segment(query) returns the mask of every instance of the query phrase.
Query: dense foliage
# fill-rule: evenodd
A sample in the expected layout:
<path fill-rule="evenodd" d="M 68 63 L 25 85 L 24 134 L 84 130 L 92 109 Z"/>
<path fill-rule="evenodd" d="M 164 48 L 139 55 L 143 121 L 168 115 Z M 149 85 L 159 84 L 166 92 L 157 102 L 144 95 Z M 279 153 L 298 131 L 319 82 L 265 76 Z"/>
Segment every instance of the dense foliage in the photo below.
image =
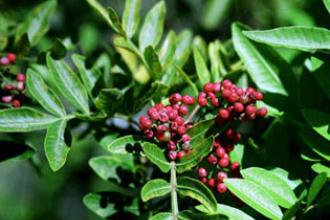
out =
<path fill-rule="evenodd" d="M 0 219 L 172 219 L 324 219 L 329 214 L 330 198 L 330 82 L 329 69 L 330 34 L 329 25 L 330 1 L 246 1 L 166 1 L 125 0 L 108 2 L 95 0 L 58 2 L 54 0 L 39 2 L 0 2 L 0 162 Z"/>

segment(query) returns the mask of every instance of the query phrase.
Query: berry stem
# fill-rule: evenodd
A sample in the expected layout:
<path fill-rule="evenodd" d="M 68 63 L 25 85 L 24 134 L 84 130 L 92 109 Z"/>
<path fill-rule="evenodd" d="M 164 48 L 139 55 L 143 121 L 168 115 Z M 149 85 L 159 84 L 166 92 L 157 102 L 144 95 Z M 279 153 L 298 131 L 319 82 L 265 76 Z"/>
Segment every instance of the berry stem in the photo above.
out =
<path fill-rule="evenodd" d="M 198 106 L 197 104 L 196 106 L 185 122 L 185 124 L 188 124 L 193 118 L 200 108 L 199 104 Z"/>
<path fill-rule="evenodd" d="M 177 186 L 176 171 L 176 166 L 174 161 L 172 162 L 171 163 L 171 204 L 172 210 L 173 220 L 177 220 L 178 214 L 179 213 L 178 206 L 177 192 L 176 191 Z"/>

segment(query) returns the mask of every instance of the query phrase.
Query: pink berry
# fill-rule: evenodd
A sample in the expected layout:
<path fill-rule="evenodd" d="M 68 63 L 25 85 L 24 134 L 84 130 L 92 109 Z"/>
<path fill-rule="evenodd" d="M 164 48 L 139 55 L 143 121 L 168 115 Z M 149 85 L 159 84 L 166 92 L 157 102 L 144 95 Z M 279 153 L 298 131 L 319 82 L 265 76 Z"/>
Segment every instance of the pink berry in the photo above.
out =
<path fill-rule="evenodd" d="M 21 73 L 20 73 L 16 75 L 16 80 L 20 82 L 24 82 L 26 79 L 25 74 Z"/>
<path fill-rule="evenodd" d="M 10 61 L 7 57 L 4 57 L 0 58 L 0 64 L 3 65 L 7 65 L 11 62 Z"/>
<path fill-rule="evenodd" d="M 188 111 L 188 110 L 187 106 L 183 105 L 181 105 L 179 109 L 179 113 L 183 116 L 187 115 Z"/>
<path fill-rule="evenodd" d="M 171 161 L 175 161 L 177 157 L 177 152 L 175 151 L 169 151 L 168 153 L 168 157 Z"/>
<path fill-rule="evenodd" d="M 223 158 L 224 157 L 226 153 L 224 148 L 220 147 L 219 146 L 216 150 L 216 154 L 218 158 Z"/>
<path fill-rule="evenodd" d="M 229 160 L 225 158 L 223 158 L 219 160 L 218 165 L 223 168 L 227 167 L 229 164 Z"/>
<path fill-rule="evenodd" d="M 212 154 L 210 154 L 207 159 L 208 163 L 213 165 L 217 164 L 217 160 L 218 161 L 216 156 Z"/>
<path fill-rule="evenodd" d="M 198 170 L 199 177 L 206 177 L 207 175 L 208 174 L 206 169 L 202 167 L 201 166 Z"/>
<path fill-rule="evenodd" d="M 169 141 L 167 144 L 167 150 L 171 151 L 175 151 L 176 149 L 176 143 L 173 141 Z"/>
<path fill-rule="evenodd" d="M 216 94 L 220 92 L 221 90 L 221 84 L 217 82 L 218 83 L 214 83 L 214 93 L 216 93 Z"/>
<path fill-rule="evenodd" d="M 182 135 L 182 142 L 187 143 L 185 142 L 190 142 L 191 141 L 191 137 L 187 134 L 183 134 L 185 135 Z"/>
<path fill-rule="evenodd" d="M 2 102 L 6 103 L 10 103 L 11 102 L 13 97 L 10 95 L 8 96 L 4 96 L 1 98 Z"/>
<path fill-rule="evenodd" d="M 232 82 L 229 80 L 224 80 L 222 83 L 223 88 L 226 89 L 230 89 L 232 85 Z"/>
<path fill-rule="evenodd" d="M 25 88 L 24 82 L 20 81 L 18 82 L 16 87 L 18 91 L 23 91 Z"/>
<path fill-rule="evenodd" d="M 227 190 L 227 188 L 225 184 L 223 183 L 218 183 L 217 186 L 217 191 L 221 194 L 225 193 Z"/>
<path fill-rule="evenodd" d="M 217 181 L 221 183 L 225 180 L 224 179 L 228 178 L 227 177 L 227 174 L 225 172 L 221 171 L 217 173 Z"/>

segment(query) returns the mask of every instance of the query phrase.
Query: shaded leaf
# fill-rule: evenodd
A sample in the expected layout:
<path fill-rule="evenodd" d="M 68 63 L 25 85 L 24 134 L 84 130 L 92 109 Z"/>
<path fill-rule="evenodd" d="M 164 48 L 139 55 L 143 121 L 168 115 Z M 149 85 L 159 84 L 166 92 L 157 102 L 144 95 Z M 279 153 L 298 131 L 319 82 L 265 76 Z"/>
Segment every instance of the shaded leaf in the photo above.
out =
<path fill-rule="evenodd" d="M 329 126 L 330 122 L 330 115 L 320 111 L 311 109 L 305 109 L 301 110 L 303 115 L 305 119 L 308 123 L 316 132 L 329 141 L 330 141 L 330 130 Z"/>
<path fill-rule="evenodd" d="M 307 200 L 307 206 L 310 206 L 316 198 L 327 181 L 327 174 L 322 172 L 323 173 L 318 174 L 314 179 L 309 190 Z"/>
<path fill-rule="evenodd" d="M 133 144 L 138 143 L 142 140 L 142 138 L 137 136 L 129 135 L 128 135 L 116 139 L 108 145 L 108 149 L 111 153 L 120 154 L 126 154 L 127 152 L 126 148 L 129 144 L 133 146 Z"/>
<path fill-rule="evenodd" d="M 122 101 L 124 96 L 123 92 L 119 89 L 115 88 L 106 88 L 101 90 L 95 100 L 95 104 L 98 109 L 103 110 L 108 113 L 114 113 L 120 105 Z"/>
<path fill-rule="evenodd" d="M 233 193 L 244 202 L 251 207 L 263 215 L 271 219 L 281 219 L 283 215 L 280 208 L 270 195 L 261 187 L 253 182 L 248 180 L 236 179 L 231 179 L 229 178 L 224 181 L 229 190 Z"/>
<path fill-rule="evenodd" d="M 60 117 L 66 115 L 65 109 L 62 103 L 59 98 L 45 83 L 39 74 L 35 72 L 31 69 L 28 69 L 27 74 L 27 82 L 26 80 L 28 90 L 35 100 L 39 102 L 42 107 L 50 113 Z"/>
<path fill-rule="evenodd" d="M 142 145 L 142 148 L 145 154 L 150 161 L 154 164 L 159 167 L 162 172 L 166 173 L 170 171 L 170 164 L 165 156 L 163 151 L 156 145 L 148 142 L 144 142 Z"/>
<path fill-rule="evenodd" d="M 148 219 L 151 220 L 173 220 L 173 214 L 169 212 L 162 212 L 160 213 L 159 213 L 155 215 Z"/>
<path fill-rule="evenodd" d="M 116 205 L 107 203 L 104 205 L 103 206 L 104 202 L 100 201 L 102 200 L 102 196 L 98 194 L 94 193 L 90 193 L 83 197 L 83 202 L 89 210 L 90 210 L 98 215 L 103 218 L 105 218 L 112 215 L 117 212 L 117 211 L 114 206 Z"/>
<path fill-rule="evenodd" d="M 314 27 L 291 26 L 293 27 L 282 27 L 269 30 L 261 31 L 245 31 L 244 34 L 252 40 L 270 45 L 295 49 L 306 51 L 323 50 L 323 49 L 328 50 L 330 49 L 330 31 L 324 28 Z"/>
<path fill-rule="evenodd" d="M 144 51 L 144 56 L 147 63 L 151 71 L 151 74 L 152 78 L 157 80 L 161 79 L 162 75 L 162 67 L 161 65 L 157 54 L 153 47 L 154 46 L 147 46 Z"/>
<path fill-rule="evenodd" d="M 312 167 L 311 167 L 314 172 L 318 173 L 322 173 L 322 172 L 326 173 L 328 178 L 330 178 L 330 168 L 320 163 L 315 163 L 317 164 L 313 164 Z"/>
<path fill-rule="evenodd" d="M 323 2 L 328 12 L 330 13 L 330 0 L 323 0 Z"/>
<path fill-rule="evenodd" d="M 48 31 L 49 27 L 49 20 L 51 16 L 55 10 L 58 3 L 54 0 L 48 0 L 50 1 L 46 1 L 39 5 L 30 12 L 27 17 L 18 27 L 15 36 L 15 42 L 18 42 L 24 34 L 27 34 L 30 44 L 33 45 L 37 44 L 44 34 Z"/>
<path fill-rule="evenodd" d="M 178 74 L 182 77 L 184 81 L 186 81 L 187 84 L 191 87 L 193 91 L 195 96 L 198 95 L 199 91 L 198 93 L 198 89 L 195 83 L 193 82 L 192 81 L 188 75 L 178 66 L 176 66 L 176 70 Z"/>
<path fill-rule="evenodd" d="M 222 204 L 217 204 L 217 209 L 216 213 L 218 214 L 222 214 L 229 217 L 229 219 L 234 219 L 247 220 L 251 220 L 255 219 L 251 217 L 242 211 L 236 208 L 232 207 Z M 202 212 L 206 213 L 210 212 L 202 205 L 201 205 L 194 207 L 198 210 Z"/>
<path fill-rule="evenodd" d="M 212 192 L 203 183 L 196 179 L 189 177 L 182 177 L 178 179 L 177 184 L 177 189 L 179 194 L 183 196 L 187 196 L 193 199 L 195 199 L 199 201 L 210 213 L 215 213 L 217 210 L 217 202 Z"/>
<path fill-rule="evenodd" d="M 53 171 L 57 171 L 58 170 L 62 167 L 64 166 L 67 156 L 68 153 L 70 149 L 66 144 L 64 138 L 64 134 L 67 123 L 67 121 L 65 120 L 60 120 L 58 121 L 53 123 L 48 126 L 46 135 L 44 143 L 45 153 L 46 156 L 50 166 Z"/>
<path fill-rule="evenodd" d="M 45 129 L 47 127 L 58 119 L 52 116 L 28 107 L 23 107 L 19 108 L 11 109 L 6 109 L 0 110 L 0 132 L 26 132 Z"/>
<path fill-rule="evenodd" d="M 145 202 L 151 199 L 167 195 L 168 194 L 171 192 L 171 184 L 166 181 L 162 179 L 155 179 L 147 182 L 143 187 L 141 191 L 141 197 L 144 202 Z"/>
<path fill-rule="evenodd" d="M 227 217 L 221 214 L 217 214 L 209 213 L 207 214 L 193 211 L 189 210 L 184 210 L 186 211 L 182 211 L 179 213 L 178 220 L 211 220 L 209 219 L 216 220 L 224 220 L 228 219 Z"/>
<path fill-rule="evenodd" d="M 0 162 L 1 162 L 12 159 L 19 160 L 24 159 L 22 160 L 30 158 L 35 152 L 35 150 L 29 146 L 23 143 L 19 143 L 14 141 L 4 140 L 0 140 Z"/>
<path fill-rule="evenodd" d="M 258 87 L 264 91 L 284 95 L 288 95 L 284 88 L 277 74 L 270 64 L 266 60 L 260 53 L 254 45 L 244 36 L 242 32 L 242 28 L 235 22 L 232 26 L 233 43 L 236 51 L 240 57 L 243 61 L 248 72 L 252 79 Z"/>

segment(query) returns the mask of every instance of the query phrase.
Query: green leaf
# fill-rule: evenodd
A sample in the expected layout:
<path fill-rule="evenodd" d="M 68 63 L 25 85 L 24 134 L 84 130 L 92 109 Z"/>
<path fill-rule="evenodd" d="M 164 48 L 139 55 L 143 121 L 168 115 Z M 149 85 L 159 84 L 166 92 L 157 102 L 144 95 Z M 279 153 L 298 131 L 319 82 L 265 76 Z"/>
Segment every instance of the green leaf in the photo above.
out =
<path fill-rule="evenodd" d="M 30 69 L 28 69 L 27 74 L 27 88 L 29 92 L 33 97 L 35 100 L 39 102 L 42 107 L 50 113 L 60 117 L 66 115 L 66 112 L 64 107 L 58 96 L 47 86 L 39 74 Z"/>
<path fill-rule="evenodd" d="M 53 116 L 44 113 L 28 107 L 23 107 L 15 109 L 6 109 L 0 110 L 0 132 L 26 132 L 45 129 L 47 127 L 58 119 Z"/>
<path fill-rule="evenodd" d="M 294 219 L 294 217 L 298 210 L 299 210 L 301 206 L 301 202 L 300 200 L 298 201 L 292 206 L 290 208 L 286 210 L 283 216 L 282 220 L 290 220 Z"/>
<path fill-rule="evenodd" d="M 151 74 L 152 78 L 157 80 L 161 79 L 162 75 L 162 67 L 161 65 L 157 54 L 153 47 L 153 46 L 149 45 L 151 46 L 147 46 L 144 51 L 144 56 L 147 63 L 151 71 Z"/>
<path fill-rule="evenodd" d="M 210 74 L 207 68 L 206 64 L 199 51 L 197 48 L 193 48 L 193 54 L 195 66 L 197 74 L 198 77 L 202 85 L 203 85 L 208 82 L 210 82 Z"/>
<path fill-rule="evenodd" d="M 242 167 L 242 163 L 243 159 L 244 151 L 245 146 L 242 144 L 235 144 L 234 150 L 230 152 L 230 157 L 231 161 L 234 161 L 239 163 L 240 165 L 241 163 L 241 169 Z"/>
<path fill-rule="evenodd" d="M 198 93 L 198 89 L 195 83 L 193 82 L 192 81 L 188 75 L 178 66 L 176 66 L 176 70 L 178 74 L 182 77 L 184 81 L 186 81 L 187 84 L 191 87 L 193 91 L 195 96 L 197 96 L 199 92 Z"/>
<path fill-rule="evenodd" d="M 89 4 L 108 24 L 111 28 L 112 28 L 118 33 L 124 36 L 125 36 L 125 33 L 122 27 L 118 16 L 115 11 L 111 8 L 110 7 L 108 12 L 97 0 L 86 0 Z"/>
<path fill-rule="evenodd" d="M 238 179 L 231 179 L 229 178 L 224 181 L 229 190 L 233 193 L 244 202 L 251 207 L 263 215 L 271 219 L 281 219 L 283 215 L 280 208 L 268 192 L 254 182 L 248 180 Z"/>
<path fill-rule="evenodd" d="M 208 0 L 210 1 L 206 1 L 203 5 L 201 17 L 200 17 L 202 25 L 205 29 L 210 30 L 217 28 L 226 17 L 229 11 L 232 1 L 228 0 L 221 0 L 223 1 L 215 0 Z"/>
<path fill-rule="evenodd" d="M 67 156 L 68 153 L 70 149 L 66 144 L 64 138 L 64 134 L 67 123 L 67 121 L 65 120 L 61 120 L 51 124 L 48 126 L 46 135 L 44 143 L 45 150 L 45 154 L 52 170 L 55 171 L 59 170 L 60 168 L 64 166 Z"/>
<path fill-rule="evenodd" d="M 24 19 L 24 22 L 20 23 L 16 31 L 15 38 L 15 42 L 17 43 L 25 33 L 26 35 L 27 33 L 28 39 L 31 45 L 36 45 L 43 36 L 48 31 L 49 27 L 49 20 L 51 16 L 55 11 L 57 4 L 58 3 L 54 0 L 49 0 L 39 5 L 35 8 L 28 14 L 27 18 Z"/>
<path fill-rule="evenodd" d="M 132 38 L 134 35 L 138 27 L 140 19 L 139 13 L 141 6 L 141 0 L 126 0 L 125 5 L 125 9 L 124 9 L 122 21 L 124 30 L 126 31 L 126 34 L 128 38 Z"/>
<path fill-rule="evenodd" d="M 242 211 L 236 208 L 232 207 L 222 204 L 217 204 L 217 209 L 216 214 L 222 214 L 229 217 L 229 219 L 234 219 L 247 220 L 251 220 L 255 219 L 253 218 Z M 208 210 L 202 205 L 201 205 L 194 207 L 198 210 L 205 213 L 208 213 Z"/>
<path fill-rule="evenodd" d="M 217 210 L 217 202 L 212 192 L 202 183 L 198 180 L 190 177 L 182 177 L 178 179 L 177 184 L 177 190 L 179 194 L 183 196 L 187 196 L 198 201 L 211 213 L 215 213 Z"/>
<path fill-rule="evenodd" d="M 210 152 L 212 145 L 212 141 L 213 141 L 212 137 L 204 138 L 203 136 L 199 135 L 198 136 L 192 137 L 192 139 L 190 143 L 192 147 L 192 148 L 189 153 L 190 154 L 185 155 L 176 165 L 176 168 L 178 173 L 182 173 L 190 169 L 198 164 L 200 160 L 204 157 Z"/>
<path fill-rule="evenodd" d="M 171 184 L 166 181 L 162 179 L 153 179 L 155 180 L 148 181 L 143 187 L 141 191 L 141 195 L 142 201 L 146 202 L 147 201 L 151 199 L 159 197 L 164 196 L 171 192 Z"/>
<path fill-rule="evenodd" d="M 109 181 L 109 179 L 116 179 L 119 183 L 120 179 L 117 173 L 117 168 L 120 167 L 125 170 L 135 173 L 136 168 L 135 168 L 133 155 L 129 154 L 115 154 L 115 155 L 95 157 L 89 160 L 89 164 L 92 169 L 97 173 L 99 177 L 106 181 Z"/>
<path fill-rule="evenodd" d="M 83 197 L 83 202 L 89 210 L 90 210 L 98 215 L 103 218 L 105 218 L 112 215 L 116 213 L 117 211 L 115 207 L 115 204 L 106 203 L 106 206 L 102 205 L 102 196 L 98 194 L 94 193 L 90 193 Z"/>
<path fill-rule="evenodd" d="M 72 60 L 78 69 L 82 80 L 85 87 L 89 93 L 90 95 L 97 81 L 100 77 L 103 74 L 97 68 L 87 69 L 85 66 L 85 57 L 82 56 L 77 54 L 73 54 L 72 56 Z"/>
<path fill-rule="evenodd" d="M 234 46 L 236 51 L 241 59 L 242 59 L 249 74 L 252 79 L 259 88 L 264 91 L 284 95 L 288 95 L 284 88 L 281 82 L 279 77 L 271 65 L 267 61 L 260 53 L 254 45 L 244 36 L 242 32 L 242 28 L 235 22 L 232 26 L 232 33 Z"/>
<path fill-rule="evenodd" d="M 127 154 L 126 146 L 130 144 L 133 145 L 136 143 L 141 143 L 139 142 L 143 139 L 140 137 L 131 135 L 127 135 L 116 139 L 107 146 L 109 147 L 107 147 L 110 152 L 116 154 Z"/>
<path fill-rule="evenodd" d="M 312 151 L 323 158 L 329 161 L 330 159 L 330 154 L 329 141 L 320 136 L 315 132 L 308 129 L 304 130 L 303 130 L 298 133 L 299 136 Z"/>
<path fill-rule="evenodd" d="M 319 173 L 314 179 L 309 190 L 307 200 L 307 206 L 313 205 L 312 204 L 313 202 L 316 198 L 327 181 L 327 174 L 325 173 Z"/>
<path fill-rule="evenodd" d="M 320 111 L 311 109 L 304 109 L 302 110 L 301 110 L 304 117 L 307 122 L 316 132 L 329 141 L 330 141 L 330 132 L 329 134 L 330 128 L 329 129 L 330 119 L 330 115 Z"/>
<path fill-rule="evenodd" d="M 330 13 L 330 0 L 323 0 L 323 2 L 328 12 Z"/>
<path fill-rule="evenodd" d="M 159 167 L 162 172 L 166 173 L 170 171 L 170 164 L 167 160 L 163 151 L 156 145 L 148 142 L 144 142 L 142 145 L 142 148 L 145 154 L 149 160 L 157 166 Z"/>
<path fill-rule="evenodd" d="M 246 36 L 255 41 L 267 44 L 273 46 L 283 47 L 305 51 L 326 50 L 330 50 L 330 31 L 324 28 L 314 27 L 310 27 L 295 26 L 291 27 L 282 27 L 269 30 L 261 31 L 249 31 L 243 32 Z"/>
<path fill-rule="evenodd" d="M 330 168 L 320 163 L 315 163 L 317 164 L 313 164 L 312 167 L 311 167 L 314 172 L 318 173 L 322 173 L 322 172 L 326 173 L 328 178 L 330 178 Z"/>
<path fill-rule="evenodd" d="M 139 46 L 141 51 L 144 51 L 145 48 L 150 45 L 154 47 L 156 47 L 162 36 L 163 32 L 165 18 L 166 10 L 166 6 L 164 1 L 161 1 L 155 5 L 148 13 L 145 18 L 143 25 L 140 32 L 139 39 Z"/>
<path fill-rule="evenodd" d="M 300 179 L 292 179 L 292 177 L 289 178 L 289 172 L 281 168 L 277 167 L 270 170 L 268 171 L 271 172 L 275 175 L 276 175 L 288 184 L 292 190 L 293 190 L 299 186 L 302 182 Z"/>
<path fill-rule="evenodd" d="M 159 51 L 159 55 L 162 66 L 166 69 L 172 62 L 174 58 L 174 56 L 176 49 L 175 40 L 176 42 L 176 36 L 174 31 L 172 30 L 170 31 L 169 31 Z"/>
<path fill-rule="evenodd" d="M 47 54 L 47 65 L 52 75 L 52 78 L 57 88 L 68 101 L 75 107 L 79 110 L 87 114 L 89 112 L 88 97 L 86 89 L 83 86 L 79 78 L 68 65 L 63 61 L 56 61 L 51 58 L 50 54 Z"/>
<path fill-rule="evenodd" d="M 106 111 L 108 114 L 113 113 L 115 112 L 122 102 L 124 95 L 122 91 L 116 88 L 106 88 L 101 90 L 95 100 L 95 105 L 98 109 Z"/>
<path fill-rule="evenodd" d="M 229 219 L 225 216 L 221 214 L 207 213 L 208 214 L 193 211 L 189 210 L 183 210 L 185 211 L 181 211 L 178 216 L 178 220 L 211 220 L 209 219 L 216 220 L 226 220 Z"/>
<path fill-rule="evenodd" d="M 220 80 L 222 75 L 226 74 L 226 69 L 225 71 L 224 65 L 222 59 L 220 55 L 220 51 L 219 42 L 215 41 L 217 42 L 211 42 L 209 45 L 208 49 L 208 53 L 210 58 L 211 68 L 211 77 L 213 82 L 221 81 Z"/>
<path fill-rule="evenodd" d="M 148 219 L 151 220 L 173 220 L 173 214 L 169 212 L 162 212 L 160 213 L 159 213 L 155 215 Z"/>
<path fill-rule="evenodd" d="M 285 208 L 290 208 L 297 200 L 297 199 L 294 193 L 291 189 L 287 182 L 283 180 L 279 177 L 271 172 L 261 168 L 255 167 L 250 167 L 252 168 L 245 169 L 240 171 L 243 177 L 247 180 L 249 180 L 257 184 L 269 193 L 277 203 L 281 206 Z"/>
<path fill-rule="evenodd" d="M 175 63 L 177 66 L 182 67 L 187 61 L 190 55 L 191 51 L 192 38 L 193 36 L 192 32 L 189 30 L 185 30 L 181 32 L 180 33 L 176 39 L 176 49 L 174 57 Z"/>

